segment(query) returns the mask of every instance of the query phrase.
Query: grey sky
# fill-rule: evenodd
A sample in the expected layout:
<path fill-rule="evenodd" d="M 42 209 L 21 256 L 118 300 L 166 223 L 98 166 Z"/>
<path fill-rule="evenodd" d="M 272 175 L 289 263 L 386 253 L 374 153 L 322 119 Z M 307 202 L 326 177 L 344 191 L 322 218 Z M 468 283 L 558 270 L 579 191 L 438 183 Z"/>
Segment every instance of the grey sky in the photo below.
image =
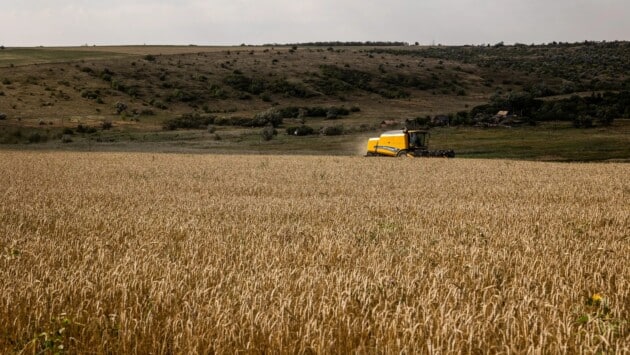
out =
<path fill-rule="evenodd" d="M 129 44 L 193 44 L 204 45 L 281 43 L 319 41 L 399 41 L 452 44 L 474 44 L 504 42 L 537 43 L 556 41 L 611 40 L 630 40 L 630 0 L 360 0 L 312 0 L 308 1 L 286 0 L 134 0 L 95 1 L 91 0 L 0 0 L 0 44 L 7 46 L 38 46 Z"/>

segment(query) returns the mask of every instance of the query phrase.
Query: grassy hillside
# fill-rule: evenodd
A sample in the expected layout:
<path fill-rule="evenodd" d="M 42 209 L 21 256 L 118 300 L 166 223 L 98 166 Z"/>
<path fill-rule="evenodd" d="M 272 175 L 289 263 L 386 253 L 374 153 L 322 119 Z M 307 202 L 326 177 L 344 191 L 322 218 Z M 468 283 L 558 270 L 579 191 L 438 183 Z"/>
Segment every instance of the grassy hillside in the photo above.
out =
<path fill-rule="evenodd" d="M 0 114 L 7 118 L 0 120 L 0 142 L 22 149 L 27 142 L 33 147 L 82 149 L 87 146 L 97 149 L 167 149 L 173 145 L 181 149 L 227 151 L 292 151 L 354 154 L 365 138 L 384 129 L 379 123 L 384 120 L 398 121 L 389 128 L 399 128 L 404 120 L 469 112 L 476 106 L 516 93 L 557 100 L 567 95 L 630 89 L 630 43 L 604 43 L 559 44 L 543 46 L 444 47 L 296 46 L 257 47 L 136 46 L 122 47 L 34 48 L 6 48 L 0 51 Z M 281 133 L 270 142 L 261 142 L 259 128 L 243 127 L 243 123 L 270 109 L 288 110 L 302 108 L 302 112 L 285 118 L 277 129 Z M 284 136 L 287 126 L 312 126 L 317 133 L 322 127 L 343 126 L 344 137 L 302 137 L 300 141 Z M 209 133 L 205 123 L 202 130 L 164 131 L 164 122 L 184 115 L 211 118 L 213 123 Z M 443 129 L 436 135 L 462 148 L 473 143 L 475 134 L 489 135 L 480 129 L 468 128 L 463 130 Z M 610 128 L 599 128 L 598 135 L 615 142 L 624 143 L 618 132 L 627 132 L 627 124 L 619 120 Z M 627 149 L 614 144 L 613 155 L 585 152 L 585 160 L 595 155 L 600 159 L 629 157 Z M 564 141 L 571 141 L 573 135 L 591 137 L 582 130 L 563 129 Z M 539 128 L 518 128 L 521 137 L 538 136 Z M 548 154 L 543 149 L 538 153 L 515 154 L 522 158 L 542 158 Z M 348 115 L 327 115 L 331 108 L 353 111 Z M 503 156 L 502 151 L 483 151 L 482 156 Z M 495 130 L 499 142 L 511 133 Z M 579 154 L 560 155 L 561 160 L 579 158 Z M 323 115 L 308 115 L 309 109 L 322 111 Z M 617 118 L 623 117 L 626 112 L 622 106 Z M 66 144 L 60 144 L 65 133 Z"/>

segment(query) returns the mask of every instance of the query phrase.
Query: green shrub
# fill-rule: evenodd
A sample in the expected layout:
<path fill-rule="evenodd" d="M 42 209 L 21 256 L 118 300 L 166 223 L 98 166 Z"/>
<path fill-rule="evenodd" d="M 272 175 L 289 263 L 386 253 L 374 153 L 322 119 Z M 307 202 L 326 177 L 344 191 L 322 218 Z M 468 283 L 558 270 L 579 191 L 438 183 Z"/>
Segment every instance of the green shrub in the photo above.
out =
<path fill-rule="evenodd" d="M 81 97 L 95 100 L 99 98 L 100 96 L 100 90 L 86 90 L 88 89 L 81 91 Z"/>
<path fill-rule="evenodd" d="M 262 129 L 260 133 L 263 140 L 268 141 L 272 139 L 273 139 L 274 135 L 277 135 L 277 130 L 271 125 L 267 125 Z"/>
<path fill-rule="evenodd" d="M 342 68 L 332 65 L 321 65 L 320 70 L 323 75 L 327 77 L 339 80 L 347 83 L 358 88 L 365 89 L 370 88 L 369 85 L 372 79 L 372 75 L 369 73 L 357 70 Z"/>
<path fill-rule="evenodd" d="M 464 111 L 463 112 L 459 112 L 451 118 L 450 122 L 449 124 L 454 126 L 461 125 L 468 125 L 472 123 L 468 115 L 468 112 Z"/>
<path fill-rule="evenodd" d="M 578 117 L 573 120 L 573 123 L 574 127 L 579 128 L 592 128 L 593 126 L 593 117 L 589 115 L 579 115 Z"/>
<path fill-rule="evenodd" d="M 321 92 L 326 95 L 334 95 L 341 92 L 351 91 L 355 89 L 352 85 L 342 81 L 331 78 L 325 78 L 320 79 L 313 82 L 314 86 Z"/>
<path fill-rule="evenodd" d="M 385 98 L 390 99 L 400 99 L 409 98 L 411 95 L 407 92 L 403 90 L 396 88 L 389 88 L 385 89 L 382 89 L 378 90 L 378 94 Z"/>
<path fill-rule="evenodd" d="M 213 122 L 215 125 L 220 126 L 232 125 L 232 119 L 228 117 L 218 117 L 214 119 Z"/>
<path fill-rule="evenodd" d="M 255 115 L 254 120 L 257 123 L 253 126 L 264 126 L 270 124 L 276 127 L 283 123 L 283 119 L 278 109 L 271 108 Z"/>
<path fill-rule="evenodd" d="M 337 119 L 339 115 L 338 112 L 337 108 L 333 107 L 332 107 L 328 109 L 326 113 L 326 119 Z"/>
<path fill-rule="evenodd" d="M 382 81 L 388 84 L 394 86 L 413 88 L 420 90 L 429 90 L 437 88 L 439 80 L 437 76 L 433 76 L 429 79 L 422 79 L 416 76 L 408 75 L 397 73 L 391 73 L 383 76 Z"/>
<path fill-rule="evenodd" d="M 19 127 L 7 130 L 6 127 L 0 127 L 0 144 L 16 144 L 20 143 L 22 137 L 22 133 L 20 128 Z"/>
<path fill-rule="evenodd" d="M 128 108 L 126 104 L 122 102 L 118 102 L 114 105 L 116 112 L 116 114 L 120 114 L 127 110 L 127 108 Z"/>
<path fill-rule="evenodd" d="M 619 109 L 615 106 L 610 106 L 606 107 L 602 107 L 596 110 L 596 119 L 598 126 L 608 126 L 612 125 L 615 117 L 620 117 L 621 113 Z"/>
<path fill-rule="evenodd" d="M 112 128 L 113 127 L 113 123 L 109 120 L 104 120 L 101 124 L 101 128 L 104 130 L 108 130 Z"/>
<path fill-rule="evenodd" d="M 306 88 L 299 84 L 289 82 L 285 79 L 280 79 L 271 83 L 268 88 L 271 92 L 283 94 L 283 95 L 288 97 L 305 98 L 314 96 L 314 94 L 310 93 Z"/>
<path fill-rule="evenodd" d="M 195 101 L 198 99 L 198 95 L 194 93 L 179 89 L 176 89 L 168 96 L 166 100 L 172 102 L 178 101 L 181 102 L 190 102 Z"/>
<path fill-rule="evenodd" d="M 226 99 L 228 96 L 227 92 L 224 90 L 219 86 L 215 84 L 212 84 L 208 89 L 210 98 L 221 99 Z"/>
<path fill-rule="evenodd" d="M 289 135 L 302 136 L 311 135 L 315 133 L 315 131 L 312 127 L 304 125 L 300 125 L 302 126 L 287 127 L 285 132 Z"/>
<path fill-rule="evenodd" d="M 277 109 L 281 118 L 296 118 L 299 116 L 300 112 L 300 107 L 294 106 L 287 106 L 289 107 L 279 108 Z"/>
<path fill-rule="evenodd" d="M 162 127 L 165 130 L 188 129 L 205 129 L 208 125 L 215 124 L 215 117 L 211 116 L 187 113 L 175 118 L 168 119 L 163 122 Z"/>
<path fill-rule="evenodd" d="M 47 137 L 40 134 L 41 133 L 36 132 L 29 134 L 28 139 L 29 143 L 38 143 L 46 140 Z"/>
<path fill-rule="evenodd" d="M 165 103 L 160 100 L 156 100 L 154 99 L 150 101 L 150 104 L 155 107 L 163 110 L 168 109 L 168 107 Z"/>
<path fill-rule="evenodd" d="M 151 116 L 155 115 L 155 112 L 153 110 L 149 109 L 142 109 L 139 113 L 139 115 L 144 116 Z"/>
<path fill-rule="evenodd" d="M 332 136 L 341 135 L 344 133 L 344 129 L 342 125 L 334 125 L 336 126 L 332 126 L 324 127 L 321 131 L 321 133 L 326 136 Z"/>
<path fill-rule="evenodd" d="M 250 78 L 241 74 L 232 73 L 224 78 L 223 82 L 231 87 L 236 90 L 243 91 L 256 95 L 261 94 L 266 88 L 266 83 L 263 79 Z"/>
<path fill-rule="evenodd" d="M 119 91 L 124 92 L 126 91 L 126 87 L 122 82 L 118 80 L 112 79 L 110 84 L 112 89 Z"/>
<path fill-rule="evenodd" d="M 85 126 L 81 124 L 79 124 L 76 129 L 76 132 L 79 133 L 87 133 L 89 134 L 96 133 L 97 129 L 94 127 Z"/>
<path fill-rule="evenodd" d="M 411 129 L 418 129 L 422 127 L 428 126 L 431 122 L 432 120 L 431 116 L 428 115 L 424 117 L 418 117 L 411 119 L 406 119 L 404 124 L 406 128 Z"/>
<path fill-rule="evenodd" d="M 277 110 L 281 118 L 291 118 L 314 117 L 320 117 L 337 118 L 340 116 L 347 116 L 352 112 L 357 112 L 358 108 L 355 108 L 355 111 L 350 110 L 344 107 L 325 107 L 317 106 L 309 107 L 287 106 L 289 107 L 278 108 Z"/>
<path fill-rule="evenodd" d="M 342 91 L 350 91 L 358 89 L 373 91 L 373 90 L 370 84 L 372 80 L 372 74 L 365 72 L 346 68 L 342 68 L 332 65 L 321 65 L 320 69 L 322 76 L 319 80 L 314 81 L 315 86 L 322 92 L 327 95 L 332 95 Z"/>
<path fill-rule="evenodd" d="M 256 118 L 236 117 L 228 118 L 225 122 L 226 125 L 238 126 L 249 127 L 263 127 L 271 123 L 267 119 L 263 118 Z"/>
<path fill-rule="evenodd" d="M 272 100 L 271 96 L 267 93 L 262 93 L 260 96 L 261 100 L 265 102 L 271 102 Z"/>
<path fill-rule="evenodd" d="M 329 107 L 327 111 L 327 118 L 329 114 L 333 114 L 337 116 L 337 118 L 340 116 L 346 116 L 350 114 L 350 110 L 344 107 Z"/>
<path fill-rule="evenodd" d="M 321 107 L 308 107 L 307 106 L 305 115 L 308 117 L 326 117 L 328 110 L 327 108 Z"/>

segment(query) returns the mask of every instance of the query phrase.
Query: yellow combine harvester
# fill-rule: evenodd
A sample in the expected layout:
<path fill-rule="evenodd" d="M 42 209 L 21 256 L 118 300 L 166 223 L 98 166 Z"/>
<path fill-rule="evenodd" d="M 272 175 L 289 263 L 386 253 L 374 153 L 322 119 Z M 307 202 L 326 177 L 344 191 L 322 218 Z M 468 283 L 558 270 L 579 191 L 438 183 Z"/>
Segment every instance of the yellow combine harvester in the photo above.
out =
<path fill-rule="evenodd" d="M 384 132 L 379 138 L 369 138 L 367 146 L 367 156 L 394 156 L 399 157 L 403 156 L 420 157 L 455 157 L 454 150 L 436 150 L 432 151 L 428 150 L 428 132 L 423 130 L 405 130 L 396 130 Z"/>

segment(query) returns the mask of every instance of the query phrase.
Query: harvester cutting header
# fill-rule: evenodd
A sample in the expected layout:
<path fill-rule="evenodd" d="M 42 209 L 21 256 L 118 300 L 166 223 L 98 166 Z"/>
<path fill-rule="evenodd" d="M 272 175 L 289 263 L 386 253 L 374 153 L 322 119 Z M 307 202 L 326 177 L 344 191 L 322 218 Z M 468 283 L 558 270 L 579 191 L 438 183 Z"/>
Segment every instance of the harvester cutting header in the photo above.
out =
<path fill-rule="evenodd" d="M 369 138 L 367 146 L 367 152 L 366 156 L 386 156 L 399 157 L 403 156 L 418 157 L 455 157 L 454 150 L 428 150 L 428 143 L 429 133 L 425 130 L 410 130 L 404 129 L 402 130 L 395 130 L 384 132 L 379 138 Z"/>

